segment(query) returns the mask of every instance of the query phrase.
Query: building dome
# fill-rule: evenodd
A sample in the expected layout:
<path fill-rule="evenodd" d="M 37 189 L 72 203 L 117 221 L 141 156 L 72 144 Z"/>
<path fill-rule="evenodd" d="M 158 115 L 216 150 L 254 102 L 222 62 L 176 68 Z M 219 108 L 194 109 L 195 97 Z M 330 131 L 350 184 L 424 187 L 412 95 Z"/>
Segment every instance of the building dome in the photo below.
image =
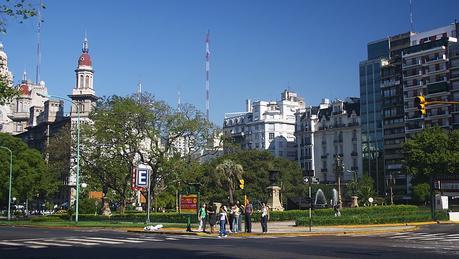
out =
<path fill-rule="evenodd" d="M 90 55 L 87 53 L 85 52 L 81 54 L 78 61 L 78 66 L 92 66 L 92 63 Z"/>
<path fill-rule="evenodd" d="M 26 84 L 21 84 L 19 87 L 18 91 L 19 89 L 19 92 L 23 95 L 29 95 L 30 93 L 30 89 L 28 85 Z"/>

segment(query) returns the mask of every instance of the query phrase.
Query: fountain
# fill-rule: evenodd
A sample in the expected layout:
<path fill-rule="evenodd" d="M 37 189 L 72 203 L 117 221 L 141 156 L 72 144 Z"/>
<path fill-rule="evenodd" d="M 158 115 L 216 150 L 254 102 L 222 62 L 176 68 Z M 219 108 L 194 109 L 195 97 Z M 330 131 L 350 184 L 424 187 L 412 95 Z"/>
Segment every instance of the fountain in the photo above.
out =
<path fill-rule="evenodd" d="M 335 206 L 338 204 L 338 193 L 336 189 L 334 187 L 332 191 L 333 195 L 332 200 L 332 204 L 330 205 Z"/>
<path fill-rule="evenodd" d="M 315 197 L 314 204 L 316 207 L 325 207 L 327 205 L 327 201 L 325 196 L 322 190 L 319 188 L 316 193 Z"/>

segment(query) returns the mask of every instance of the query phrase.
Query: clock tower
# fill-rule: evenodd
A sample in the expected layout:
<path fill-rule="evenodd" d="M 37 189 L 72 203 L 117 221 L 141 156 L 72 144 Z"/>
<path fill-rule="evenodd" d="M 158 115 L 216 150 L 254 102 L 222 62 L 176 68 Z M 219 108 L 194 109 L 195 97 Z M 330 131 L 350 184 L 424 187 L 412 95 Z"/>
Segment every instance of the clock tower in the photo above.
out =
<path fill-rule="evenodd" d="M 71 109 L 71 113 L 72 121 L 77 118 L 77 107 L 74 105 L 77 104 L 78 105 L 81 119 L 84 120 L 88 118 L 90 113 L 95 106 L 97 98 L 95 94 L 93 82 L 93 76 L 94 72 L 91 58 L 89 54 L 88 41 L 86 36 L 83 43 L 82 53 L 79 58 L 77 67 L 75 71 L 76 73 L 76 84 L 73 89 L 72 94 L 68 96 L 73 100 L 74 103 Z"/>

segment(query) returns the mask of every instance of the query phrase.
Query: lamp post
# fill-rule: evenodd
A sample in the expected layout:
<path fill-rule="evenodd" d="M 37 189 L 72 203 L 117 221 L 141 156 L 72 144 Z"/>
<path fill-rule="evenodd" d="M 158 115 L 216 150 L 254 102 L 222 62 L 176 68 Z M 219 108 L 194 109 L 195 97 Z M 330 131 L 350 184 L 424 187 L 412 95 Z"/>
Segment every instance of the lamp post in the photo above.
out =
<path fill-rule="evenodd" d="M 77 111 L 77 164 L 76 171 L 77 169 L 76 176 L 76 195 L 75 214 L 75 221 L 78 222 L 79 216 L 79 185 L 80 162 L 80 108 L 78 104 L 72 100 L 66 97 L 59 96 L 46 94 L 37 93 L 37 95 L 42 97 L 49 98 L 54 98 L 59 99 L 70 102 L 76 107 Z"/>
<path fill-rule="evenodd" d="M 343 172 L 344 166 L 343 162 L 342 157 L 337 154 L 336 156 L 335 163 L 335 171 L 337 179 L 338 191 L 338 203 L 339 211 L 342 207 L 341 188 L 341 175 Z"/>
<path fill-rule="evenodd" d="M 8 204 L 8 220 L 11 220 L 11 201 L 12 183 L 12 152 L 9 148 L 2 146 L 0 146 L 1 149 L 5 149 L 5 150 L 9 151 L 10 155 L 10 159 L 9 174 L 9 187 Z"/>

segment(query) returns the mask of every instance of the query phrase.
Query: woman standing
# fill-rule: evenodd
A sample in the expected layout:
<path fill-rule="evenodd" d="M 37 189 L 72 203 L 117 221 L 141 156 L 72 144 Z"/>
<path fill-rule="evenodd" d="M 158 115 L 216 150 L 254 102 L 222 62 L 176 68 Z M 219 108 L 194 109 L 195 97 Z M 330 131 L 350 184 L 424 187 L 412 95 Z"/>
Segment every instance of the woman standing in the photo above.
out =
<path fill-rule="evenodd" d="M 227 237 L 226 231 L 225 229 L 225 225 L 228 219 L 227 213 L 227 209 L 226 206 L 223 206 L 220 210 L 219 216 L 220 222 L 220 228 L 219 235 L 220 239 L 223 235 L 223 237 Z"/>
<path fill-rule="evenodd" d="M 268 229 L 267 222 L 269 219 L 269 207 L 264 203 L 262 203 L 261 214 L 261 220 L 262 232 L 265 233 L 267 232 L 267 227 Z"/>
<path fill-rule="evenodd" d="M 232 227 L 232 231 L 235 233 L 239 232 L 239 227 L 238 229 L 239 224 L 239 220 L 240 210 L 237 204 L 233 204 L 232 208 L 231 209 L 231 213 L 233 214 Z"/>
<path fill-rule="evenodd" d="M 211 227 L 211 233 L 214 233 L 214 229 L 217 221 L 217 215 L 216 210 L 214 205 L 210 206 L 209 207 L 208 214 L 210 229 Z"/>

